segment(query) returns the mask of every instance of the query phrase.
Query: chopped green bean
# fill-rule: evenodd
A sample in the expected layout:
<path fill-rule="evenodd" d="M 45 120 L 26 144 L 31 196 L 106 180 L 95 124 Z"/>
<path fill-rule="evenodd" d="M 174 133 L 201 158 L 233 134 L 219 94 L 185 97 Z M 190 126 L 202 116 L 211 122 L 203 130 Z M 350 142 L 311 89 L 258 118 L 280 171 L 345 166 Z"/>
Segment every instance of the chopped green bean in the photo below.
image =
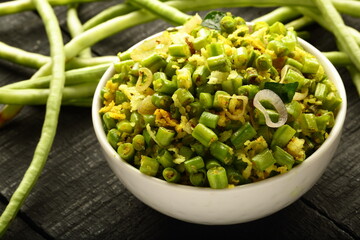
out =
<path fill-rule="evenodd" d="M 216 141 L 210 145 L 210 152 L 212 156 L 223 163 L 228 165 L 232 163 L 233 159 L 234 151 L 231 147 L 219 141 Z"/>
<path fill-rule="evenodd" d="M 191 88 L 193 84 L 192 79 L 192 75 L 195 69 L 195 66 L 191 63 L 187 63 L 185 66 L 178 70 L 176 70 L 177 78 L 177 87 L 182 88 L 189 89 Z"/>
<path fill-rule="evenodd" d="M 156 93 L 152 95 L 151 100 L 152 104 L 158 108 L 160 108 L 168 110 L 170 109 L 170 105 L 171 105 L 173 101 L 172 98 L 168 95 L 160 93 Z"/>
<path fill-rule="evenodd" d="M 314 132 L 318 130 L 316 120 L 315 115 L 311 113 L 304 113 L 302 114 L 301 115 L 301 125 L 304 132 L 305 133 L 310 132 Z"/>
<path fill-rule="evenodd" d="M 123 143 L 118 146 L 117 151 L 120 157 L 126 161 L 129 161 L 133 159 L 135 152 L 135 150 L 133 144 L 129 143 Z"/>
<path fill-rule="evenodd" d="M 294 157 L 281 148 L 277 146 L 275 146 L 275 151 L 274 149 L 273 155 L 276 161 L 279 165 L 285 165 L 290 170 L 295 162 Z"/>
<path fill-rule="evenodd" d="M 224 47 L 221 43 L 210 43 L 212 44 L 208 44 L 206 47 L 207 52 L 210 57 L 219 56 L 223 56 L 224 52 L 225 52 Z"/>
<path fill-rule="evenodd" d="M 271 147 L 277 146 L 282 147 L 284 147 L 296 133 L 296 130 L 289 126 L 290 125 L 285 124 L 277 129 L 276 130 L 274 133 L 273 138 L 271 143 Z"/>
<path fill-rule="evenodd" d="M 175 165 L 173 161 L 173 157 L 169 151 L 165 149 L 161 149 L 156 159 L 164 168 L 173 167 Z"/>
<path fill-rule="evenodd" d="M 166 181 L 172 183 L 176 183 L 180 181 L 181 176 L 179 172 L 175 169 L 170 167 L 168 167 L 164 169 L 162 173 L 163 176 Z"/>
<path fill-rule="evenodd" d="M 342 102 L 342 101 L 339 95 L 334 93 L 335 92 L 330 92 L 323 101 L 323 108 L 330 111 L 336 111 L 336 110 L 340 105 Z"/>
<path fill-rule="evenodd" d="M 155 127 L 155 115 L 145 114 L 142 115 L 144 120 L 144 125 L 146 126 L 148 124 L 153 127 L 154 125 Z"/>
<path fill-rule="evenodd" d="M 304 59 L 303 66 L 301 70 L 304 73 L 315 73 L 317 72 L 320 65 L 318 61 L 315 57 L 305 57 Z"/>
<path fill-rule="evenodd" d="M 133 125 L 131 124 L 129 120 L 125 119 L 123 120 L 122 120 L 117 123 L 116 124 L 116 128 L 121 132 L 132 133 L 133 131 Z M 104 116 L 106 114 L 105 112 Z"/>
<path fill-rule="evenodd" d="M 204 111 L 203 107 L 200 102 L 196 101 L 191 103 L 188 105 L 188 113 L 190 118 L 196 118 L 198 119 L 203 112 Z"/>
<path fill-rule="evenodd" d="M 258 124 L 262 125 L 266 125 L 266 122 L 264 114 L 257 109 L 255 111 L 256 117 Z M 266 109 L 266 111 L 270 118 L 272 122 L 277 122 L 279 118 L 279 114 L 274 110 L 270 109 Z"/>
<path fill-rule="evenodd" d="M 246 122 L 243 126 L 236 131 L 231 138 L 231 142 L 237 150 L 238 149 L 242 147 L 243 147 L 244 143 L 248 140 L 252 139 L 256 135 L 256 131 L 251 125 L 249 122 Z"/>
<path fill-rule="evenodd" d="M 206 173 L 205 169 L 200 169 L 200 170 L 194 173 L 191 173 L 189 177 L 190 183 L 194 186 L 199 186 L 197 187 L 204 186 L 206 183 Z"/>
<path fill-rule="evenodd" d="M 289 115 L 290 116 L 294 119 L 296 119 L 300 116 L 302 109 L 301 104 L 297 101 L 291 101 L 290 103 L 286 104 L 286 108 Z"/>
<path fill-rule="evenodd" d="M 255 62 L 257 69 L 261 71 L 265 71 L 269 70 L 272 66 L 272 60 L 270 56 L 265 54 L 262 54 L 256 58 Z"/>
<path fill-rule="evenodd" d="M 222 189 L 228 187 L 228 180 L 225 168 L 220 166 L 218 167 L 214 167 L 208 170 L 207 173 L 207 178 L 209 182 L 210 187 L 216 189 Z"/>
<path fill-rule="evenodd" d="M 188 90 L 183 88 L 180 88 L 176 90 L 172 96 L 172 99 L 175 101 L 179 101 L 181 105 L 185 106 L 189 104 L 194 101 L 194 97 Z"/>
<path fill-rule="evenodd" d="M 189 57 L 191 53 L 190 52 L 189 46 L 185 43 L 181 44 L 174 44 L 170 45 L 168 50 L 170 55 L 176 57 Z"/>
<path fill-rule="evenodd" d="M 326 97 L 328 93 L 328 88 L 326 84 L 322 83 L 318 83 L 317 82 L 315 91 L 314 96 L 320 100 L 324 100 Z"/>
<path fill-rule="evenodd" d="M 208 147 L 214 142 L 218 140 L 218 138 L 217 136 L 211 129 L 200 123 L 199 124 L 198 123 L 194 129 L 193 128 L 192 136 L 196 139 L 202 144 L 206 147 Z"/>
<path fill-rule="evenodd" d="M 196 173 L 201 169 L 205 167 L 205 164 L 203 158 L 201 156 L 197 156 L 195 157 L 185 161 L 184 163 L 186 171 L 191 174 L 192 173 Z"/>
<path fill-rule="evenodd" d="M 228 182 L 229 184 L 238 185 L 246 183 L 246 179 L 242 176 L 241 172 L 236 169 L 235 168 L 231 166 L 226 166 L 228 167 L 225 167 L 227 174 Z"/>
<path fill-rule="evenodd" d="M 198 66 L 193 73 L 192 78 L 193 82 L 198 86 L 205 84 L 208 80 L 209 79 L 207 79 L 210 74 L 210 72 L 209 68 L 205 65 L 200 65 L 202 66 Z"/>
<path fill-rule="evenodd" d="M 157 173 L 159 168 L 159 164 L 156 159 L 148 157 L 143 155 L 144 156 L 141 156 L 140 166 L 139 171 L 143 173 L 150 176 L 155 176 Z"/>
<path fill-rule="evenodd" d="M 274 164 L 276 161 L 271 152 L 269 149 L 267 149 L 262 152 L 256 155 L 252 158 L 252 162 L 255 164 L 255 168 L 256 168 L 263 171 L 264 170 Z"/>
<path fill-rule="evenodd" d="M 283 57 L 288 55 L 289 54 L 289 50 L 286 45 L 282 42 L 278 40 L 271 40 L 267 46 L 267 49 L 274 51 L 275 54 L 279 57 Z"/>
<path fill-rule="evenodd" d="M 220 118 L 219 115 L 204 111 L 201 115 L 199 119 L 199 123 L 201 123 L 208 127 L 215 129 L 217 125 L 219 118 Z"/>
<path fill-rule="evenodd" d="M 207 58 L 207 64 L 210 70 L 213 71 L 229 72 L 230 70 L 230 64 L 231 64 L 229 60 L 226 56 L 222 55 L 218 55 L 211 57 Z"/>
<path fill-rule="evenodd" d="M 173 130 L 162 127 L 160 127 L 157 132 L 156 135 L 156 139 L 160 146 L 164 147 L 170 145 L 175 135 L 175 132 Z"/>
<path fill-rule="evenodd" d="M 227 33 L 231 33 L 235 30 L 236 26 L 236 22 L 234 18 L 231 16 L 224 16 L 221 20 L 220 22 L 221 30 L 227 32 Z"/>
<path fill-rule="evenodd" d="M 133 147 L 136 151 L 140 151 L 145 149 L 145 139 L 143 135 L 138 134 L 133 137 L 132 142 Z"/>
<path fill-rule="evenodd" d="M 213 96 L 209 93 L 201 92 L 199 96 L 199 101 L 204 108 L 204 109 L 208 109 L 212 108 L 214 99 L 213 100 Z"/>
<path fill-rule="evenodd" d="M 154 89 L 156 92 L 170 95 L 174 93 L 175 92 L 177 88 L 177 84 L 173 81 L 172 81 L 165 79 L 157 78 L 159 79 L 154 78 L 156 79 L 153 83 Z"/>
<path fill-rule="evenodd" d="M 225 96 L 230 96 L 230 94 L 224 91 L 220 90 L 218 91 L 216 91 L 214 97 L 213 104 L 212 104 L 214 108 L 221 109 L 225 107 L 227 107 L 229 101 L 228 98 L 222 97 Z"/>
<path fill-rule="evenodd" d="M 208 170 L 214 167 L 218 167 L 222 165 L 216 160 L 214 159 L 210 159 L 206 161 L 205 164 L 205 168 Z"/>
<path fill-rule="evenodd" d="M 179 154 L 185 157 L 185 160 L 189 160 L 193 155 L 194 153 L 190 147 L 186 146 L 181 146 L 179 150 Z"/>
<path fill-rule="evenodd" d="M 333 127 L 334 123 L 334 114 L 331 112 L 326 112 L 320 115 L 321 116 L 316 116 L 316 124 L 319 131 L 324 131 L 327 129 L 325 128 Z"/>
<path fill-rule="evenodd" d="M 116 149 L 118 145 L 117 145 L 120 139 L 120 132 L 116 129 L 112 128 L 114 129 L 110 129 L 107 134 L 107 140 L 114 149 Z"/>
<path fill-rule="evenodd" d="M 149 56 L 141 61 L 141 65 L 151 70 L 153 73 L 162 68 L 166 66 L 166 62 L 164 58 L 160 55 L 156 53 L 153 53 L 153 54 Z"/>
<path fill-rule="evenodd" d="M 296 68 L 297 68 L 300 72 L 303 67 L 303 64 L 302 64 L 298 61 L 292 58 L 287 58 L 286 61 L 286 65 L 288 65 L 292 66 Z"/>

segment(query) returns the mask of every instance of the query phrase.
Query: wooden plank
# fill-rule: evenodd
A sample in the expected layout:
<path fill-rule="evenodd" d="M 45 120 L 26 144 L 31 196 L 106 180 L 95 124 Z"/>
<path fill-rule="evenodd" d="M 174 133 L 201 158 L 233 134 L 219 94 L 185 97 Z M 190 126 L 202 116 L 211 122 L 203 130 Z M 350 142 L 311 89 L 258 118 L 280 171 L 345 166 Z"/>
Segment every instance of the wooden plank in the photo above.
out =
<path fill-rule="evenodd" d="M 314 211 L 301 201 L 298 201 L 288 207 L 270 216 L 251 222 L 225 226 L 206 226 L 186 223 L 175 220 L 169 220 L 170 224 L 163 231 L 161 236 L 164 238 L 177 232 L 183 236 L 189 236 L 216 239 L 214 238 L 226 239 L 230 236 L 236 236 L 240 238 L 263 239 L 341 239 L 354 239 L 345 232 L 344 232 L 328 219 L 317 212 Z"/>
<path fill-rule="evenodd" d="M 339 147 L 327 170 L 319 181 L 309 193 L 305 195 L 305 199 L 318 208 L 322 213 L 335 221 L 350 233 L 358 238 L 360 237 L 360 176 L 360 170 L 358 166 L 360 143 L 358 140 L 360 133 L 360 102 L 355 89 L 348 84 L 347 92 L 349 100 L 352 105 L 350 105 Z"/>
<path fill-rule="evenodd" d="M 22 210 L 34 224 L 55 239 L 117 239 L 157 239 L 175 235 L 181 238 L 196 235 L 210 237 L 236 234 L 240 236 L 260 238 L 270 237 L 293 239 L 358 239 L 360 232 L 359 225 L 359 190 L 358 186 L 359 170 L 356 166 L 359 144 L 355 141 L 360 132 L 358 125 L 360 113 L 359 100 L 347 75 L 345 79 L 348 92 L 350 105 L 341 145 L 329 168 L 319 182 L 299 201 L 274 215 L 249 223 L 227 226 L 205 226 L 181 222 L 163 215 L 147 207 L 126 190 L 113 174 L 104 160 L 92 129 L 90 110 L 72 107 L 62 107 L 58 131 L 53 149 L 38 183 L 27 200 Z M 0 190 L 2 195 L 9 199 L 20 180 L 30 161 L 39 136 L 45 108 L 41 107 L 26 107 L 19 117 L 5 128 L 0 130 Z M 29 50 L 34 50 L 44 53 L 48 51 L 44 38 L 37 40 L 44 32 L 37 16 L 31 12 L 24 15 L 12 16 L 6 22 L 9 26 L 0 25 L 0 39 Z M 162 30 L 169 25 L 161 21 L 147 24 L 120 33 L 96 45 L 93 50 L 102 55 L 115 54 L 126 49 L 143 38 Z M 21 80 L 27 73 L 17 71 L 18 67 L 0 62 L 0 83 L 10 78 Z M 246 8 L 232 11 L 248 20 L 270 10 L 263 8 Z M 319 38 L 329 39 L 319 43 L 318 47 L 324 50 L 331 50 L 334 46 L 332 38 L 323 37 L 324 31 L 316 28 L 311 30 Z M 84 20 L 100 9 L 85 4 L 81 9 Z M 10 226 L 10 232 L 16 233 L 10 237 L 22 239 L 22 226 L 14 225 Z M 16 31 L 12 34 L 10 29 L 20 29 L 21 25 L 30 19 L 32 23 L 30 28 L 24 32 Z M 63 25 L 64 7 L 56 9 Z M 34 41 L 23 42 L 25 37 Z M 25 229 L 30 235 L 37 233 Z M 101 6 L 99 2 L 93 6 Z M 38 45 L 32 45 L 40 40 Z"/>
<path fill-rule="evenodd" d="M 347 114 L 339 147 L 327 170 L 317 184 L 303 197 L 309 204 L 316 207 L 319 212 L 333 220 L 340 227 L 356 238 L 360 238 L 360 169 L 358 166 L 360 143 L 357 138 L 360 136 L 360 102 L 359 95 L 356 90 L 346 69 L 342 68 L 338 68 L 340 74 L 343 80 L 347 94 L 348 108 Z M 315 46 L 324 51 L 328 51 L 335 50 L 335 43 L 332 36 L 322 37 L 322 33 L 328 35 L 328 33 L 315 32 L 318 38 L 324 39 L 324 41 L 312 41 L 316 42 Z M 345 22 L 356 29 L 360 29 L 360 22 L 356 19 L 345 16 Z"/>
<path fill-rule="evenodd" d="M 0 35 L 0 41 L 5 43 L 11 46 L 23 49 L 27 51 L 40 53 L 41 54 L 48 54 L 48 50 L 46 46 L 48 45 L 48 41 L 42 37 L 40 39 L 39 36 L 43 36 L 45 32 L 42 26 L 40 19 L 31 12 L 25 12 L 25 13 L 8 16 L 2 16 L 0 22 L 1 20 Z M 34 72 L 34 70 L 22 67 L 18 65 L 7 62 L 3 60 L 0 60 L 1 65 L 0 74 L 1 85 L 29 78 Z M 23 24 L 27 22 L 31 22 L 33 24 Z"/>
<path fill-rule="evenodd" d="M 11 227 L 2 238 L 4 240 L 12 240 L 16 239 L 29 240 L 42 240 L 46 239 L 35 230 L 30 227 L 27 223 L 20 218 L 16 218 L 12 223 Z M 5 205 L 0 201 L 0 211 L 1 213 L 5 209 Z"/>

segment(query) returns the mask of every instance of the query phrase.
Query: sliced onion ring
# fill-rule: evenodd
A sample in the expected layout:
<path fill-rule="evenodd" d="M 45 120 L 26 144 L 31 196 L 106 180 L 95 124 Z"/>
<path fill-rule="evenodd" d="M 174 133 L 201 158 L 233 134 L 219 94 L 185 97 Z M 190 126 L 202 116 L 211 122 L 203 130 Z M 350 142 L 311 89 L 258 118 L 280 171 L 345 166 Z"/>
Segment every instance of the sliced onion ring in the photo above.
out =
<path fill-rule="evenodd" d="M 143 67 L 139 69 L 139 77 L 136 84 L 136 90 L 140 92 L 142 92 L 146 90 L 151 84 L 153 79 L 153 76 L 151 70 L 147 68 Z M 143 82 L 143 75 L 147 76 L 145 82 Z"/>
<path fill-rule="evenodd" d="M 290 69 L 293 70 L 297 72 L 301 75 L 303 75 L 299 69 L 297 69 L 297 68 L 290 65 L 286 65 L 281 69 L 280 76 L 280 83 L 284 83 L 285 77 L 287 73 Z"/>
<path fill-rule="evenodd" d="M 268 89 L 263 89 L 258 92 L 255 96 L 253 101 L 253 105 L 263 113 L 265 117 L 266 125 L 273 128 L 277 128 L 285 124 L 287 120 L 288 116 L 288 114 L 285 106 L 283 102 L 279 96 L 274 92 Z M 266 100 L 270 102 L 275 108 L 279 115 L 279 120 L 275 123 L 272 121 L 267 112 L 260 102 L 260 101 L 265 100 Z"/>
<path fill-rule="evenodd" d="M 308 93 L 308 88 L 305 89 L 305 90 L 300 93 L 298 92 L 296 92 L 293 98 L 293 100 L 299 101 L 305 99 L 307 97 Z"/>

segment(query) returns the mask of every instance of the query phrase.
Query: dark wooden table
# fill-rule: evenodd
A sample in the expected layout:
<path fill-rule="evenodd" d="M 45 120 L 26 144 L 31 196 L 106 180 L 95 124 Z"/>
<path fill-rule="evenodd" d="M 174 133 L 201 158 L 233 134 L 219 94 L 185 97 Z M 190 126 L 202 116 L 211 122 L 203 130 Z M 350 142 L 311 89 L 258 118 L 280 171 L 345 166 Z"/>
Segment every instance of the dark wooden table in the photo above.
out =
<path fill-rule="evenodd" d="M 208 238 L 229 238 L 233 236 L 240 239 L 266 239 L 360 239 L 360 99 L 346 70 L 339 68 L 348 96 L 348 110 L 340 145 L 326 172 L 313 188 L 297 201 L 286 208 L 268 217 L 244 224 L 219 226 L 207 226 L 187 223 L 166 216 L 146 206 L 125 189 L 112 172 L 103 157 L 92 127 L 90 108 L 62 107 L 56 139 L 47 163 L 37 184 L 26 201 L 4 238 L 10 239 L 185 239 L 202 236 Z M 28 106 L 8 125 L 0 130 L 0 211 L 1 213 L 19 183 L 32 158 L 33 152 L 39 137 L 44 115 L 44 106 Z M 0 41 L 30 51 L 48 55 L 49 49 L 42 23 L 36 12 L 30 11 L 24 13 L 0 17 Z M 112 55 L 127 48 L 145 37 L 162 30 L 169 25 L 159 20 L 152 23 L 142 25 L 125 31 L 97 44 L 93 48 L 93 55 Z M 0 60 L 0 85 L 29 78 L 34 71 Z M 331 35 L 316 25 L 312 25 L 307 29 L 311 34 L 310 42 L 322 51 L 335 50 L 335 41 Z M 99 11 L 115 3 L 109 2 L 87 4 L 79 8 L 81 19 L 85 21 Z M 269 8 L 240 8 L 230 10 L 248 21 L 272 10 Z M 65 21 L 66 7 L 55 7 L 61 24 L 65 41 L 70 40 Z M 360 20 L 347 17 L 345 21 L 355 28 L 360 29 Z"/>

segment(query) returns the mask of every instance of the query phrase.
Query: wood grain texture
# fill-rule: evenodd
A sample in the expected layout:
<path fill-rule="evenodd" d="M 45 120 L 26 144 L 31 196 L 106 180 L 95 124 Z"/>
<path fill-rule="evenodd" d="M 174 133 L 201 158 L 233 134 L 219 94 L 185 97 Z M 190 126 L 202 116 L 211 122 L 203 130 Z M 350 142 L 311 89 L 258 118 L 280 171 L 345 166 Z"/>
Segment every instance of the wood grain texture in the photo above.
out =
<path fill-rule="evenodd" d="M 348 96 L 348 111 L 340 145 L 329 167 L 316 185 L 298 201 L 273 215 L 248 223 L 225 226 L 205 226 L 183 222 L 166 216 L 146 206 L 127 191 L 114 175 L 106 163 L 96 139 L 92 126 L 90 108 L 62 107 L 57 134 L 49 159 L 40 178 L 8 233 L 5 239 L 162 239 L 166 238 L 181 239 L 192 237 L 227 238 L 234 235 L 243 238 L 262 239 L 271 237 L 278 239 L 360 239 L 360 172 L 359 155 L 360 143 L 358 139 L 360 135 L 360 101 L 349 76 L 344 69 L 339 69 L 344 81 Z M 1 211 L 20 181 L 32 157 L 35 146 L 39 137 L 45 110 L 43 106 L 31 106 L 25 108 L 17 118 L 4 128 L 0 129 L 0 177 Z M 48 45 L 43 27 L 37 14 L 33 12 L 0 17 L 0 41 L 31 51 L 48 54 Z M 95 55 L 113 55 L 126 49 L 146 37 L 170 26 L 161 20 L 157 21 L 129 29 L 96 44 L 92 49 Z M 0 60 L 0 85 L 28 78 L 33 71 Z M 308 28 L 312 35 L 309 41 L 322 51 L 335 50 L 335 42 L 332 35 L 315 25 Z M 80 6 L 80 18 L 85 21 L 102 9 L 115 3 L 115 1 L 107 1 L 100 3 L 93 3 Z M 235 14 L 250 20 L 268 12 L 272 8 L 239 8 L 230 10 Z M 62 26 L 65 41 L 69 40 L 65 23 L 66 7 L 57 7 L 56 12 Z M 349 23 L 359 30 L 360 24 L 356 19 L 346 18 Z"/>
<path fill-rule="evenodd" d="M 28 222 L 25 221 L 19 217 L 13 221 L 12 226 L 7 232 L 5 236 L 1 239 L 6 240 L 16 240 L 25 239 L 42 240 L 46 239 L 40 233 L 39 235 L 38 229 L 35 230 L 30 227 Z M 0 201 L 0 211 L 2 212 L 5 208 L 6 205 L 4 204 Z"/>

